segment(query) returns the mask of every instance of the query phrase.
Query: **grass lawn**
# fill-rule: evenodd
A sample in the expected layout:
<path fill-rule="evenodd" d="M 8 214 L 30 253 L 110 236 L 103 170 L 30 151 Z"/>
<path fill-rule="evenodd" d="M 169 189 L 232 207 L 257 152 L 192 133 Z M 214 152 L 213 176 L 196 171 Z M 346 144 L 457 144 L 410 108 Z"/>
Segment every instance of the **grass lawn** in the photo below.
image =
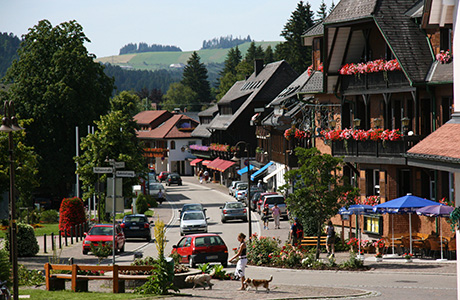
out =
<path fill-rule="evenodd" d="M 40 224 L 44 227 L 39 228 L 35 228 L 35 235 L 38 236 L 42 236 L 45 234 L 50 235 L 53 231 L 56 237 L 57 236 L 59 232 L 59 224 L 57 223 L 54 224 Z M 7 230 L 0 230 L 0 238 L 5 238 Z"/>
<path fill-rule="evenodd" d="M 124 293 L 117 294 L 109 293 L 87 292 L 80 292 L 76 293 L 71 291 L 49 291 L 37 289 L 19 289 L 19 295 L 30 295 L 30 299 L 39 300 L 59 300 L 63 299 L 70 300 L 90 300 L 94 299 L 101 300 L 109 299 L 113 300 L 124 299 L 156 299 L 163 298 L 166 296 L 145 295 L 141 295 L 129 293 Z"/>

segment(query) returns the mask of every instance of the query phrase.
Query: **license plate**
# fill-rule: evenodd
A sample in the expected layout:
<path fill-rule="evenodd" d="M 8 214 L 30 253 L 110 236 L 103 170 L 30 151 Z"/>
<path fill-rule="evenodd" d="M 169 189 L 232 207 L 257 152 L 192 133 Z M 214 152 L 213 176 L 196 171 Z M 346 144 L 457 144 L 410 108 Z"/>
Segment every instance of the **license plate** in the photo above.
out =
<path fill-rule="evenodd" d="M 135 230 L 140 228 L 137 226 L 132 226 L 134 227 L 130 227 L 130 229 Z"/>
<path fill-rule="evenodd" d="M 213 256 L 209 256 L 205 257 L 209 260 L 216 259 L 219 257 L 216 255 L 211 255 Z"/>

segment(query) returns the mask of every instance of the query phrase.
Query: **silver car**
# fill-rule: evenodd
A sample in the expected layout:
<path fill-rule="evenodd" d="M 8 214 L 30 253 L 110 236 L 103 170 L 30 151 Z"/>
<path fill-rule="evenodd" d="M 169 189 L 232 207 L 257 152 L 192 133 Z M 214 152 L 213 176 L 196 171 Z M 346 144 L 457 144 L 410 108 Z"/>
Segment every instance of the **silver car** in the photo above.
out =
<path fill-rule="evenodd" d="M 156 182 L 149 184 L 149 193 L 157 202 L 161 204 L 162 202 L 166 200 L 166 190 L 164 186 L 160 183 Z"/>
<path fill-rule="evenodd" d="M 235 194 L 235 189 L 237 184 L 239 183 L 243 183 L 243 181 L 232 181 L 232 182 L 229 187 L 229 195 L 234 196 Z"/>
<path fill-rule="evenodd" d="M 180 232 L 181 236 L 191 233 L 208 233 L 208 228 L 207 219 L 210 219 L 204 215 L 203 211 L 184 211 L 180 220 Z"/>
<path fill-rule="evenodd" d="M 247 209 L 241 202 L 226 202 L 224 206 L 220 207 L 221 211 L 221 219 L 222 223 L 228 222 L 227 221 L 227 220 L 236 219 L 240 219 L 244 221 L 242 222 L 248 222 Z"/>

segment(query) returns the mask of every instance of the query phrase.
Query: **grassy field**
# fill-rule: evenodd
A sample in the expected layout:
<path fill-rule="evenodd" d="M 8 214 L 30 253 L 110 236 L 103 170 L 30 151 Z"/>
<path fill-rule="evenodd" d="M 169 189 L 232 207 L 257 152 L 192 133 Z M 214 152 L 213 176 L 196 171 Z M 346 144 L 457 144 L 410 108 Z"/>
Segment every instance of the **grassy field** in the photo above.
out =
<path fill-rule="evenodd" d="M 57 223 L 53 224 L 40 224 L 44 227 L 39 228 L 35 228 L 35 235 L 38 236 L 42 236 L 45 234 L 50 235 L 53 231 L 56 236 L 57 236 L 59 231 L 59 224 Z M 0 238 L 5 238 L 7 230 L 1 230 L 0 233 Z"/>
<path fill-rule="evenodd" d="M 63 299 L 70 300 L 91 300 L 95 299 L 100 300 L 111 299 L 109 300 L 128 299 L 156 299 L 163 298 L 166 296 L 157 296 L 149 295 L 149 296 L 134 294 L 127 293 L 121 294 L 105 293 L 89 292 L 81 292 L 77 293 L 70 291 L 50 291 L 35 289 L 19 289 L 19 295 L 30 295 L 30 299 L 39 300 L 59 300 Z"/>
<path fill-rule="evenodd" d="M 171 64 L 178 64 L 180 63 L 185 64 L 193 51 L 188 51 L 184 52 L 151 52 L 135 54 L 131 54 L 118 56 L 113 56 L 98 58 L 97 61 L 122 66 L 129 66 L 135 69 L 146 70 L 168 69 Z M 197 51 L 201 59 L 201 62 L 206 64 L 215 63 L 223 63 L 229 50 L 230 49 L 206 49 Z M 256 46 L 261 45 L 264 50 L 270 45 L 274 49 L 279 42 L 256 42 Z M 238 46 L 243 55 L 244 56 L 251 43 L 245 43 Z"/>

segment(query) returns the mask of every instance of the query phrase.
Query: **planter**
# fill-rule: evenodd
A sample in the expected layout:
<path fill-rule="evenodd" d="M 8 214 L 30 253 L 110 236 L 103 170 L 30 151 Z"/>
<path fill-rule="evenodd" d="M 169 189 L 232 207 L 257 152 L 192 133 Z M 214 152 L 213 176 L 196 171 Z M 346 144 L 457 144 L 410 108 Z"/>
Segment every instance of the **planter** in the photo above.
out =
<path fill-rule="evenodd" d="M 411 263 L 412 261 L 412 259 L 405 259 L 405 263 Z"/>
<path fill-rule="evenodd" d="M 382 262 L 383 260 L 383 258 L 381 257 L 375 257 L 375 261 L 378 262 Z"/>
<path fill-rule="evenodd" d="M 364 255 L 362 254 L 360 254 L 356 256 L 358 258 L 356 259 L 363 260 L 364 260 Z"/>

